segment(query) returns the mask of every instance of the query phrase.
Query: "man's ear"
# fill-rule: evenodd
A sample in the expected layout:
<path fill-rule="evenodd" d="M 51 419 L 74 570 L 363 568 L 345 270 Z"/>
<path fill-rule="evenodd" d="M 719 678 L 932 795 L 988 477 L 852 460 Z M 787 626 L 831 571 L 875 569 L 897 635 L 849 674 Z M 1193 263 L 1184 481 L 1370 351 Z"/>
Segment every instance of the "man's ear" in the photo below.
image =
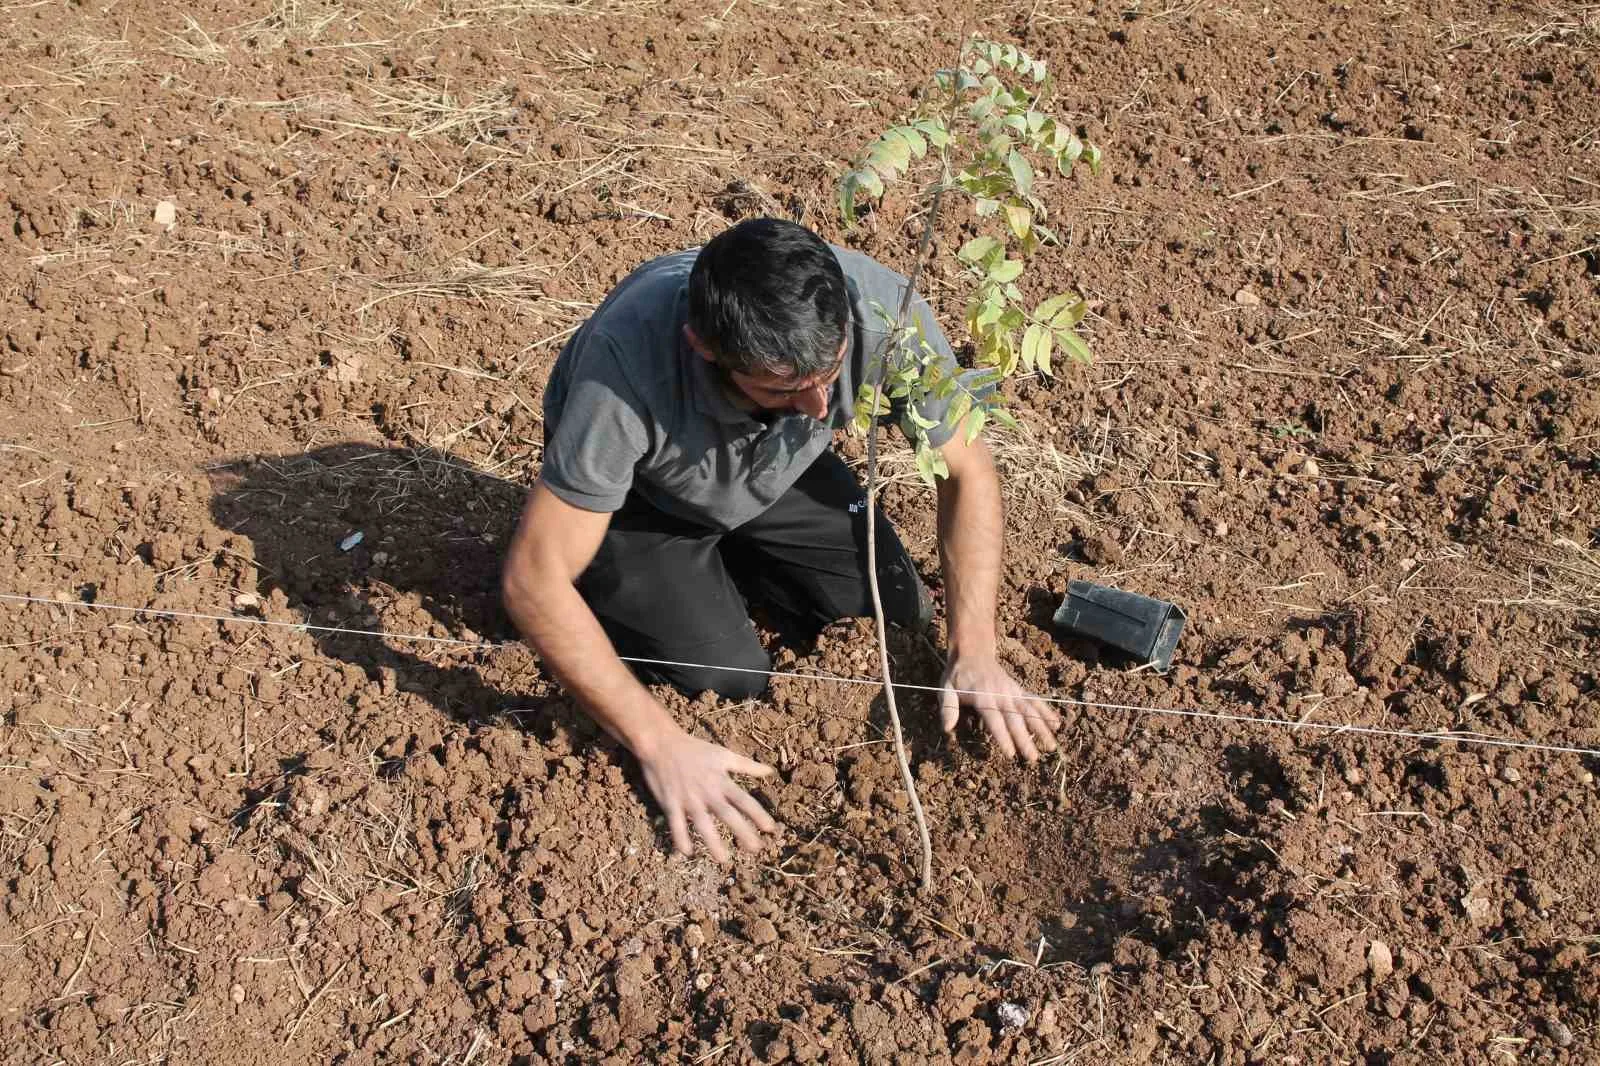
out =
<path fill-rule="evenodd" d="M 704 360 L 711 363 L 716 363 L 716 357 L 704 343 L 698 335 L 686 322 L 682 328 L 684 338 L 693 350 Z"/>

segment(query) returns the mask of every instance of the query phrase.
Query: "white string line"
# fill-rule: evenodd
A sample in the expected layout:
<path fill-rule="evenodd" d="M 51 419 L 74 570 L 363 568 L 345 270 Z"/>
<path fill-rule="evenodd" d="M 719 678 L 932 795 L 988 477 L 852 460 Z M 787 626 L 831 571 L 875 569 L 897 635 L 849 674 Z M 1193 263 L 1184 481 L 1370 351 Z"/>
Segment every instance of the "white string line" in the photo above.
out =
<path fill-rule="evenodd" d="M 1266 716 L 1241 715 L 1193 709 L 1122 704 L 1037 695 L 1029 697 L 1037 702 L 1107 710 L 1273 726 L 1337 734 L 1366 735 L 1600 757 L 1600 749 L 1548 744 L 1475 733 L 1410 731 L 1352 724 L 1312 722 Z M 266 626 L 305 632 L 352 635 L 489 650 L 507 647 L 519 642 L 500 643 L 271 620 L 241 616 L 141 607 L 0 593 L 0 601 L 132 613 L 172 619 L 186 619 Z M 728 666 L 650 658 L 619 656 L 622 661 L 638 664 L 720 670 L 802 680 L 812 680 L 846 684 L 882 686 L 882 680 L 848 676 Z M 936 686 L 894 682 L 898 689 L 942 693 L 947 690 Z M 1001 696 L 1006 694 L 979 690 L 953 689 L 960 696 Z"/>

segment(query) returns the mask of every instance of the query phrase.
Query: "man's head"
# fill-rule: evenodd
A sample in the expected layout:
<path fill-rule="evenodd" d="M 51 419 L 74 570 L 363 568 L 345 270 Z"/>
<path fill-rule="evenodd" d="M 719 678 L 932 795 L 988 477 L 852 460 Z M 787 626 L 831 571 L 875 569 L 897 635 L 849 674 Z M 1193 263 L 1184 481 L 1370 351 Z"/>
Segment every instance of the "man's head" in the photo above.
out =
<path fill-rule="evenodd" d="M 730 383 L 754 405 L 767 410 L 798 410 L 820 420 L 827 415 L 828 391 L 838 376 L 846 348 L 849 308 L 843 273 L 833 252 L 820 237 L 800 225 L 776 219 L 756 219 L 740 223 L 715 237 L 701 249 L 690 276 L 687 336 L 700 355 L 723 370 Z"/>

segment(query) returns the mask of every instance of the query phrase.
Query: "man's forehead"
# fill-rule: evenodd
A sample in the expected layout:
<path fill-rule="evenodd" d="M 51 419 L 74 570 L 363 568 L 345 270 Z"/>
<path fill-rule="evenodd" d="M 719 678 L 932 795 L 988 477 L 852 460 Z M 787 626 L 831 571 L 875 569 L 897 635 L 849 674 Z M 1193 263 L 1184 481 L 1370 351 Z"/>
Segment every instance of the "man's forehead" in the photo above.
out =
<path fill-rule="evenodd" d="M 767 391 L 777 393 L 802 392 L 828 381 L 839 374 L 847 357 L 846 351 L 842 348 L 839 358 L 832 366 L 801 379 L 768 374 L 755 374 L 746 372 L 741 375 L 753 384 Z"/>

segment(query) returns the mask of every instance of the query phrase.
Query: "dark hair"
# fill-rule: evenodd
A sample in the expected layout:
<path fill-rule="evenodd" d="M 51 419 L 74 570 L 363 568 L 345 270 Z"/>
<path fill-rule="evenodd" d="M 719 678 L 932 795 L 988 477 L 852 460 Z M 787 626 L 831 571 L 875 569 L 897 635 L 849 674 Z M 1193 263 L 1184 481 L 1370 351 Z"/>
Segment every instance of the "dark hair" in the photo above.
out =
<path fill-rule="evenodd" d="M 850 316 L 843 270 L 828 244 L 806 227 L 779 219 L 762 218 L 743 221 L 713 238 L 700 250 L 690 274 L 688 323 L 724 369 L 804 378 L 834 367 Z"/>

